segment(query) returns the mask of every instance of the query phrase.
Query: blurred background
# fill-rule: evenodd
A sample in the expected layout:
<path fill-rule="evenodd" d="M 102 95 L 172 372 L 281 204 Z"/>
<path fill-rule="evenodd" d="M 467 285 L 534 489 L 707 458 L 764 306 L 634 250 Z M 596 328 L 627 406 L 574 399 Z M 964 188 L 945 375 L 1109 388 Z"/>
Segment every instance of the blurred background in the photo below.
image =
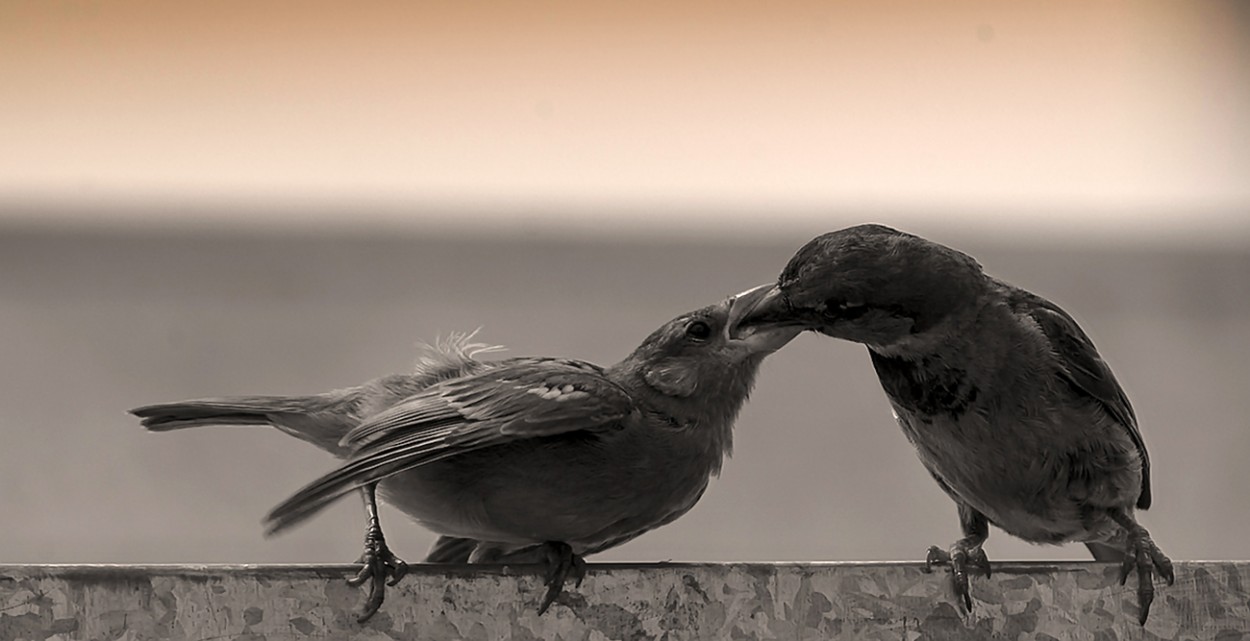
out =
<path fill-rule="evenodd" d="M 511 355 L 564 355 L 610 365 L 670 317 L 774 278 L 794 250 L 815 234 L 870 220 L 898 227 L 971 252 L 992 273 L 1055 300 L 1083 323 L 1133 400 L 1154 465 L 1155 505 L 1142 520 L 1175 559 L 1245 559 L 1250 473 L 1250 11 L 1241 3 L 742 2 L 644 3 L 516 2 L 117 2 L 0 0 L 0 539 L 0 562 L 349 562 L 358 556 L 364 517 L 352 498 L 277 540 L 262 538 L 259 520 L 268 509 L 334 464 L 328 456 L 273 430 L 225 428 L 147 435 L 124 410 L 142 404 L 208 395 L 314 393 L 411 367 L 418 342 L 481 326 L 480 339 L 509 346 Z M 735 454 L 698 506 L 683 519 L 596 559 L 621 561 L 914 560 L 959 536 L 954 506 L 925 473 L 895 423 L 862 347 L 804 335 L 769 360 L 737 428 Z M 1083 547 L 1041 548 L 994 531 L 986 548 L 991 559 L 1085 559 Z M 397 554 L 416 562 L 434 536 L 386 510 L 382 523 Z"/>

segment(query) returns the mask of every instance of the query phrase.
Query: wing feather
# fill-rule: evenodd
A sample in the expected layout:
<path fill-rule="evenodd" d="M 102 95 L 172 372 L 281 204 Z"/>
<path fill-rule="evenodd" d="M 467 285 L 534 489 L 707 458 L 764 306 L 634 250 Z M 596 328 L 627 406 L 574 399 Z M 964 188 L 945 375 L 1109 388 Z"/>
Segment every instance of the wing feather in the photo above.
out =
<path fill-rule="evenodd" d="M 342 496 L 358 488 L 402 472 L 471 451 L 516 441 L 579 431 L 599 431 L 623 427 L 625 419 L 637 411 L 633 400 L 625 389 L 606 378 L 598 368 L 581 362 L 541 359 L 513 363 L 468 376 L 441 382 L 370 418 L 348 433 L 341 442 L 354 454 L 338 468 L 313 482 L 273 509 L 264 521 L 269 535 L 298 524 Z"/>
<path fill-rule="evenodd" d="M 1016 309 L 1028 314 L 1039 326 L 1063 365 L 1061 375 L 1074 390 L 1098 403 L 1116 423 L 1123 427 L 1141 456 L 1142 465 L 1142 487 L 1137 503 L 1137 508 L 1146 509 L 1151 506 L 1150 464 L 1146 446 L 1139 430 L 1135 413 L 1129 400 L 1108 366 L 1098 353 L 1092 342 L 1071 316 L 1054 303 L 1023 290 L 1019 290 L 1014 302 Z"/>

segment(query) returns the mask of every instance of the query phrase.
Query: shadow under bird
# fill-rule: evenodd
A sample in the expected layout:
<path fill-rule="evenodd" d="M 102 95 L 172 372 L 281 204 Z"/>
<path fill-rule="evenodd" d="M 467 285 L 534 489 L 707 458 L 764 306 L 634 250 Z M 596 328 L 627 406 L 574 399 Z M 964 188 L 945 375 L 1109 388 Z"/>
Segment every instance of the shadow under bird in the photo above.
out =
<path fill-rule="evenodd" d="M 742 319 L 743 326 L 794 326 L 864 344 L 902 430 L 939 486 L 956 502 L 963 536 L 947 550 L 931 547 L 926 563 L 950 564 L 956 595 L 970 610 L 967 569 L 979 568 L 989 575 L 989 564 L 983 549 L 990 523 L 1028 542 L 1046 544 L 1083 541 L 1098 560 L 1121 561 L 1121 585 L 1134 567 L 1138 573 L 1139 620 L 1144 626 L 1154 595 L 1154 569 L 1170 584 L 1175 580 L 1172 565 L 1134 516 L 1151 505 L 1150 460 L 1130 402 L 1094 346 L 1071 316 L 1048 300 L 985 274 L 976 260 L 954 249 L 880 225 L 861 225 L 822 235 L 805 244 L 789 261 L 776 284 Z"/>
<path fill-rule="evenodd" d="M 764 358 L 800 333 L 798 328 L 783 326 L 736 330 L 737 318 L 770 289 L 763 286 L 674 319 L 654 332 L 625 359 L 607 369 L 581 360 L 530 356 L 482 362 L 473 356 L 481 347 L 461 337 L 427 353 L 411 374 L 389 375 L 356 387 L 309 396 L 257 396 L 201 399 L 131 409 L 149 431 L 163 431 L 208 425 L 269 425 L 332 453 L 346 461 L 273 509 L 264 522 L 269 535 L 297 525 L 345 494 L 360 492 L 368 515 L 362 566 L 352 585 L 370 584 L 361 622 L 382 605 L 386 584 L 395 585 L 407 568 L 388 548 L 379 523 L 376 495 L 443 537 L 433 546 L 430 559 L 481 562 L 532 560 L 544 563 L 546 592 L 538 610 L 541 615 L 557 597 L 567 578 L 579 581 L 585 569 L 582 557 L 619 545 L 678 518 L 697 502 L 731 450 L 733 424 Z"/>

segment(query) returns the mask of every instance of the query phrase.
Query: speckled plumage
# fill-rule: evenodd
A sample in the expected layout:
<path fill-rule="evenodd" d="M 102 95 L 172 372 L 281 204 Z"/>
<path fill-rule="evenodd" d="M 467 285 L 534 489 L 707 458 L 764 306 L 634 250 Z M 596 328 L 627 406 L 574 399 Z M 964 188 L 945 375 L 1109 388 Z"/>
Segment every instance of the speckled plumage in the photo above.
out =
<path fill-rule="evenodd" d="M 986 275 L 974 259 L 953 249 L 881 225 L 862 225 L 823 235 L 803 246 L 785 267 L 774 291 L 749 313 L 743 323 L 799 324 L 830 336 L 864 343 L 898 422 L 926 469 L 957 504 L 965 536 L 947 552 L 931 550 L 931 560 L 953 559 L 957 592 L 967 601 L 965 564 L 989 567 L 981 547 L 990 523 L 1033 543 L 1087 542 L 1095 552 L 1129 544 L 1125 567 L 1139 570 L 1143 622 L 1153 595 L 1150 575 L 1153 565 L 1170 581 L 1172 567 L 1134 519 L 1134 511 L 1151 506 L 1149 458 L 1130 402 L 1087 336 L 1067 313 L 1048 300 Z"/>
<path fill-rule="evenodd" d="M 256 397 L 199 400 L 132 409 L 149 429 L 159 431 L 210 424 L 270 424 L 346 459 L 342 466 L 303 488 L 265 517 L 270 534 L 295 525 L 346 494 L 363 489 L 371 518 L 365 558 L 382 557 L 399 566 L 377 570 L 402 575 L 403 565 L 386 550 L 371 502 L 374 485 L 386 501 L 443 537 L 430 552 L 436 561 L 471 561 L 545 560 L 554 568 L 545 610 L 569 571 L 575 573 L 580 556 L 607 549 L 674 520 L 695 504 L 731 449 L 733 422 L 748 394 L 762 359 L 799 332 L 791 327 L 730 336 L 732 317 L 764 290 L 756 290 L 678 317 L 654 332 L 628 357 L 609 368 L 571 359 L 528 357 L 479 362 L 463 339 L 426 352 L 413 374 L 386 376 L 354 388 L 306 397 Z M 383 587 L 374 582 L 377 609 Z"/>

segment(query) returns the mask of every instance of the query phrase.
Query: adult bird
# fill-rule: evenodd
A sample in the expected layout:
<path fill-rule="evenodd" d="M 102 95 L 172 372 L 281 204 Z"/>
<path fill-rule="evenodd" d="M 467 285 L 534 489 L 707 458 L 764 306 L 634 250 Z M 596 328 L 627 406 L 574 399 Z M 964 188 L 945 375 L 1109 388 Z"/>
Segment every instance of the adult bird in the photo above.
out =
<path fill-rule="evenodd" d="M 534 558 L 546 564 L 546 591 L 538 612 L 548 609 L 568 578 L 581 579 L 584 556 L 613 547 L 678 518 L 695 504 L 731 450 L 733 425 L 765 356 L 791 340 L 800 329 L 780 326 L 734 331 L 737 317 L 769 289 L 762 287 L 680 316 L 662 326 L 621 362 L 607 368 L 571 358 L 521 357 L 489 362 L 473 358 L 480 347 L 457 339 L 426 355 L 413 373 L 387 376 L 356 387 L 309 396 L 262 396 L 203 399 L 131 409 L 149 430 L 162 431 L 207 425 L 270 425 L 346 459 L 344 463 L 276 507 L 264 520 L 269 535 L 296 525 L 344 495 L 360 491 L 368 514 L 362 570 L 351 582 L 370 586 L 361 621 L 381 607 L 386 586 L 401 579 L 407 566 L 387 547 L 378 518 L 376 495 L 441 536 L 430 555 L 431 560 L 485 562 Z"/>
<path fill-rule="evenodd" d="M 954 249 L 887 227 L 870 223 L 825 234 L 808 242 L 790 259 L 775 285 L 742 319 L 743 326 L 797 326 L 866 345 L 877 374 L 902 429 L 933 478 L 956 503 L 963 536 L 946 550 L 931 547 L 926 563 L 949 563 L 957 596 L 970 609 L 967 570 L 976 566 L 990 573 L 983 547 L 990 523 L 1028 542 L 1047 544 L 1084 541 L 1098 560 L 1121 560 L 1121 584 L 1135 567 L 1138 573 L 1139 620 L 1144 625 L 1153 599 L 1153 570 L 1172 584 L 1173 567 L 1134 514 L 1151 506 L 1150 461 L 1129 400 L 1089 338 L 1063 309 L 1046 299 L 985 274 L 976 260 Z"/>

